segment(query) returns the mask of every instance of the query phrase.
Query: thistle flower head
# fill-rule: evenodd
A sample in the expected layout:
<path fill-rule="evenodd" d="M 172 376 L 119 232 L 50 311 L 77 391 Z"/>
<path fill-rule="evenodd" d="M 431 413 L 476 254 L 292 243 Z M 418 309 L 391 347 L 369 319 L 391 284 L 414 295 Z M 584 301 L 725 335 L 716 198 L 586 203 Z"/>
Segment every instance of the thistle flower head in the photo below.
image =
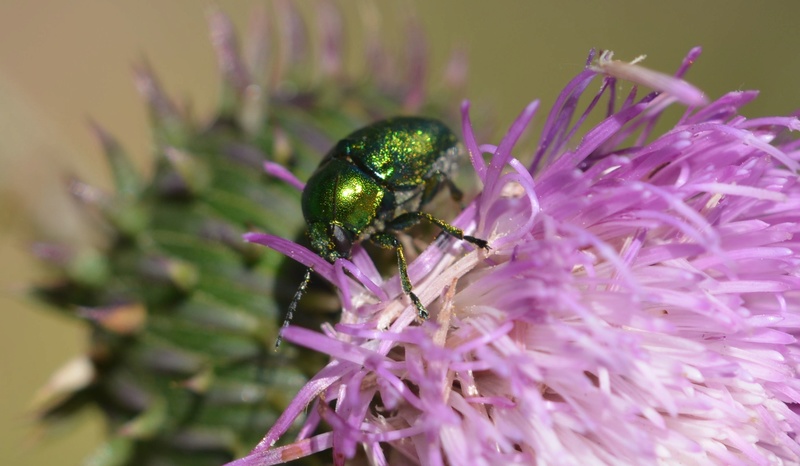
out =
<path fill-rule="evenodd" d="M 49 424 L 68 419 L 85 407 L 99 408 L 107 422 L 108 439 L 86 461 L 91 464 L 123 464 L 218 465 L 242 455 L 280 415 L 296 391 L 327 362 L 323 355 L 301 350 L 271 352 L 283 310 L 283 279 L 293 283 L 286 262 L 241 241 L 241 234 L 253 227 L 286 237 L 296 234 L 304 222 L 295 192 L 256 170 L 267 160 L 289 166 L 304 179 L 318 163 L 318 155 L 332 145 L 342 132 L 397 113 L 424 113 L 446 119 L 463 74 L 450 69 L 439 82 L 449 87 L 446 93 L 427 87 L 426 54 L 421 32 L 415 26 L 405 54 L 389 51 L 376 17 L 354 23 L 346 22 L 333 2 L 319 2 L 312 15 L 302 15 L 293 1 L 277 0 L 254 14 L 250 38 L 242 49 L 231 21 L 218 9 L 210 9 L 208 17 L 220 75 L 220 103 L 214 114 L 199 118 L 170 97 L 147 64 L 135 66 L 135 83 L 147 103 L 153 126 L 153 169 L 150 175 L 139 173 L 121 145 L 98 124 L 91 125 L 108 159 L 116 189 L 112 193 L 76 179 L 69 189 L 105 242 L 85 252 L 61 245 L 40 244 L 34 252 L 54 267 L 54 278 L 34 288 L 35 295 L 67 316 L 84 321 L 91 330 L 86 354 L 59 371 L 37 396 L 37 411 Z M 328 290 L 309 289 L 302 323 L 315 327 L 329 319 Z M 344 66 L 348 53 L 364 53 L 345 44 L 345 35 L 366 33 L 368 76 Z"/>
<path fill-rule="evenodd" d="M 594 60 L 567 85 L 548 114 L 536 150 L 526 165 L 516 153 L 515 145 L 538 109 L 537 101 L 526 107 L 497 145 L 477 144 L 466 103 L 463 107 L 463 140 L 483 190 L 452 224 L 490 242 L 489 253 L 444 236 L 435 241 L 409 265 L 409 276 L 432 317 L 420 325 L 395 276 L 384 281 L 363 249 L 357 247 L 351 261 L 341 259 L 331 264 L 293 242 L 254 232 L 245 237 L 280 251 L 309 266 L 339 287 L 343 301 L 342 322 L 319 333 L 289 326 L 284 340 L 330 355 L 330 363 L 310 380 L 251 455 L 234 463 L 240 465 L 273 464 L 332 448 L 337 464 L 355 456 L 360 446 L 371 464 L 627 464 L 668 463 L 775 464 L 800 461 L 798 402 L 800 355 L 795 336 L 800 330 L 800 248 L 796 240 L 800 227 L 800 188 L 797 177 L 800 143 L 784 134 L 800 128 L 796 117 L 743 118 L 738 109 L 756 97 L 757 92 L 731 92 L 709 104 L 698 90 L 680 79 L 700 52 L 694 49 L 673 77 L 614 60 L 607 53 Z M 689 108 L 672 128 L 660 135 L 653 131 L 665 108 L 677 102 Z M 657 90 L 639 99 L 636 86 L 618 105 L 616 93 L 619 77 Z M 309 407 L 303 430 L 294 442 L 275 447 L 278 439 Z M 582 127 L 605 95 L 609 98 L 604 120 L 589 130 Z M 600 89 L 580 111 L 579 100 L 599 77 Z M 322 422 L 331 427 L 327 433 L 315 433 Z"/>

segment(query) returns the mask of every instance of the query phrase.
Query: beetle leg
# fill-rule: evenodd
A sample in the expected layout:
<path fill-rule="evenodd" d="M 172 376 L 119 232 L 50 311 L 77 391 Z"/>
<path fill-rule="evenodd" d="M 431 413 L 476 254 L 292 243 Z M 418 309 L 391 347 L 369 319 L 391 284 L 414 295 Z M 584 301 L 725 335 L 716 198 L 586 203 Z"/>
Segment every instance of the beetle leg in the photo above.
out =
<path fill-rule="evenodd" d="M 443 184 L 447 186 L 451 197 L 455 202 L 461 203 L 464 194 L 459 190 L 455 184 L 445 173 L 439 172 L 435 172 L 426 182 L 421 198 L 420 205 L 424 205 L 431 201 L 441 189 L 441 185 Z"/>
<path fill-rule="evenodd" d="M 380 232 L 372 235 L 370 238 L 374 243 L 381 247 L 389 249 L 393 248 L 396 250 L 400 275 L 401 285 L 404 292 L 411 300 L 417 311 L 418 315 L 421 319 L 426 320 L 429 315 L 426 309 L 419 299 L 413 291 L 407 269 L 407 264 L 404 253 L 404 248 L 397 238 L 391 234 Z"/>
<path fill-rule="evenodd" d="M 431 178 L 428 179 L 425 183 L 420 200 L 420 205 L 424 205 L 431 201 L 436 195 L 440 191 L 442 182 L 447 179 L 442 173 L 437 172 L 432 174 Z"/>
<path fill-rule="evenodd" d="M 455 184 L 450 178 L 446 178 L 444 182 L 447 184 L 450 195 L 453 200 L 461 204 L 463 197 L 463 193 Z"/>
<path fill-rule="evenodd" d="M 441 228 L 446 233 L 456 238 L 465 240 L 481 248 L 488 250 L 490 249 L 486 240 L 463 234 L 462 230 L 425 212 L 408 212 L 400 215 L 386 224 L 386 228 L 397 230 L 402 230 L 408 228 L 425 219 Z"/>

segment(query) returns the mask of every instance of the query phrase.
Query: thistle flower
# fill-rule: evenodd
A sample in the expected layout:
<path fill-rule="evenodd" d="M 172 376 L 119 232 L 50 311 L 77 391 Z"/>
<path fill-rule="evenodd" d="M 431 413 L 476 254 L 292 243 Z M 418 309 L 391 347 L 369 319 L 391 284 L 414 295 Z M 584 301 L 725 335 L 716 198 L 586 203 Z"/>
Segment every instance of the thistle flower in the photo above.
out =
<path fill-rule="evenodd" d="M 464 74 L 450 73 L 445 81 L 451 91 L 425 93 L 425 48 L 416 26 L 404 58 L 386 52 L 375 24 L 345 25 L 332 2 L 318 2 L 315 34 L 306 34 L 306 20 L 290 1 L 275 1 L 269 16 L 265 10 L 254 14 L 251 47 L 241 52 L 231 22 L 216 9 L 209 14 L 212 41 L 217 54 L 222 87 L 218 110 L 208 121 L 199 121 L 167 95 L 148 66 L 137 66 L 134 81 L 149 107 L 153 124 L 154 176 L 138 174 L 121 146 L 98 125 L 92 125 L 112 168 L 117 192 L 110 193 L 76 180 L 70 185 L 73 196 L 98 220 L 92 225 L 108 238 L 102 250 L 77 251 L 65 245 L 38 244 L 34 252 L 57 270 L 55 279 L 36 288 L 37 296 L 66 315 L 84 321 L 91 330 L 87 353 L 59 370 L 36 398 L 43 419 L 59 421 L 88 406 L 99 408 L 107 420 L 109 439 L 88 459 L 92 465 L 218 465 L 245 454 L 290 402 L 293 394 L 327 361 L 321 355 L 293 347 L 277 355 L 272 350 L 282 318 L 284 281 L 295 283 L 286 259 L 241 242 L 241 235 L 253 227 L 282 236 L 297 235 L 304 224 L 296 191 L 256 170 L 265 161 L 280 162 L 304 177 L 317 165 L 320 155 L 343 134 L 376 119 L 400 113 L 425 113 L 445 119 L 453 104 L 444 105 Z M 368 35 L 370 76 L 355 75 L 343 68 L 344 34 L 364 30 Z M 314 290 L 302 314 L 306 324 L 317 328 L 337 310 L 326 302 L 337 302 L 324 290 Z M 267 37 L 277 37 L 276 51 L 268 48 Z M 312 60 L 309 51 L 317 40 L 318 60 Z"/>
<path fill-rule="evenodd" d="M 800 143 L 785 134 L 800 128 L 796 117 L 744 118 L 738 110 L 758 95 L 755 91 L 731 92 L 708 104 L 703 94 L 681 79 L 701 51 L 694 49 L 673 77 L 654 72 L 634 63 L 615 62 L 608 53 L 594 60 L 564 88 L 547 117 L 536 149 L 527 165 L 516 155 L 515 145 L 538 109 L 538 101 L 525 108 L 498 145 L 477 144 L 466 103 L 462 106 L 464 143 L 484 190 L 452 223 L 490 242 L 489 253 L 443 236 L 429 246 L 409 265 L 409 276 L 432 318 L 420 324 L 396 277 L 384 281 L 362 248 L 351 259 L 330 264 L 301 246 L 272 235 L 250 232 L 244 238 L 277 250 L 313 269 L 340 288 L 343 304 L 341 322 L 320 332 L 288 326 L 284 340 L 331 356 L 330 362 L 301 389 L 292 403 L 251 454 L 232 465 L 271 465 L 331 448 L 337 465 L 361 452 L 370 464 L 699 464 L 779 464 L 799 462 L 800 351 L 795 336 L 800 330 L 800 248 L 796 240 L 800 225 L 800 187 L 797 176 Z M 654 134 L 654 126 L 669 105 L 677 103 L 688 107 L 677 123 L 663 134 Z M 605 95 L 609 100 L 604 119 L 590 130 L 581 127 Z M 289 427 L 302 418 L 304 426 L 295 441 L 277 444 Z M 600 88 L 582 112 L 578 107 L 592 80 L 601 78 Z M 637 84 L 619 105 L 616 95 L 618 77 Z M 639 83 L 657 90 L 641 98 L 636 96 Z"/>

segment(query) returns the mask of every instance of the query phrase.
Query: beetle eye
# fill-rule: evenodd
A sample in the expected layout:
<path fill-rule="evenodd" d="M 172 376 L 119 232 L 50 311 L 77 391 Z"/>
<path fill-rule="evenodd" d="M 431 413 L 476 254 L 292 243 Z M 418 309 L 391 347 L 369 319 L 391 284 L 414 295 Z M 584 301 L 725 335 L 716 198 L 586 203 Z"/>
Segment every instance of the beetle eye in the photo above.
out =
<path fill-rule="evenodd" d="M 331 239 L 334 246 L 334 250 L 338 253 L 340 257 L 348 257 L 352 247 L 352 241 L 351 236 L 347 230 L 338 225 L 332 224 Z"/>

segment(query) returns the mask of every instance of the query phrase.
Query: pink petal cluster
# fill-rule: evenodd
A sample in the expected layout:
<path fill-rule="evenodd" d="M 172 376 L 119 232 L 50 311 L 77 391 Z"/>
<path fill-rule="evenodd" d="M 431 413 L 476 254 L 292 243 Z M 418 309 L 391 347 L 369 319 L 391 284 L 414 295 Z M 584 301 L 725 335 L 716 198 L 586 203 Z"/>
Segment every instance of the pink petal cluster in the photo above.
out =
<path fill-rule="evenodd" d="M 700 52 L 694 49 L 674 77 L 602 56 L 569 82 L 550 112 L 531 163 L 520 162 L 513 148 L 537 110 L 536 101 L 524 110 L 498 145 L 477 145 L 465 103 L 463 107 L 463 138 L 484 191 L 452 223 L 490 242 L 489 253 L 446 237 L 433 242 L 408 268 L 415 290 L 431 313 L 431 319 L 421 324 L 394 276 L 384 281 L 363 249 L 332 266 L 301 246 L 266 234 L 252 233 L 245 238 L 278 250 L 306 264 L 341 288 L 344 305 L 341 322 L 321 333 L 290 326 L 283 336 L 287 341 L 329 354 L 332 361 L 307 384 L 260 444 L 236 465 L 272 465 L 332 447 L 337 465 L 359 453 L 372 464 L 480 465 L 511 464 L 783 464 L 800 462 L 800 378 L 800 345 L 800 268 L 800 141 L 787 136 L 800 125 L 795 117 L 744 118 L 738 110 L 756 97 L 757 92 L 732 92 L 711 103 L 681 77 Z M 666 107 L 677 102 L 689 107 L 673 128 L 656 136 L 652 130 Z M 617 103 L 617 77 L 652 87 L 657 91 L 638 99 L 635 88 Z M 275 445 L 293 422 L 305 422 L 300 439 Z M 580 97 L 597 77 L 601 86 L 584 111 L 578 111 Z M 605 118 L 592 129 L 581 130 L 589 114 L 605 111 Z M 610 103 L 597 106 L 605 95 Z"/>

